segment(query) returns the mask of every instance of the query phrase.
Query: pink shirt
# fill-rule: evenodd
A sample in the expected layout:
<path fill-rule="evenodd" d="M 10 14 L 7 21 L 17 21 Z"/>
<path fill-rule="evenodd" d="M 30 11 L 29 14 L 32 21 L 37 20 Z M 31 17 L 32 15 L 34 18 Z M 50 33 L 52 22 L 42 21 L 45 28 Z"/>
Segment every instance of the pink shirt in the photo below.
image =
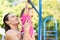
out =
<path fill-rule="evenodd" d="M 31 18 L 27 13 L 26 15 L 22 15 L 21 19 L 22 25 L 22 31 L 20 32 L 24 32 L 24 26 L 23 26 L 27 18 L 28 18 L 28 21 L 29 19 L 31 23 L 29 31 L 30 37 L 31 35 L 31 38 L 34 33 L 34 29 L 32 23 Z"/>

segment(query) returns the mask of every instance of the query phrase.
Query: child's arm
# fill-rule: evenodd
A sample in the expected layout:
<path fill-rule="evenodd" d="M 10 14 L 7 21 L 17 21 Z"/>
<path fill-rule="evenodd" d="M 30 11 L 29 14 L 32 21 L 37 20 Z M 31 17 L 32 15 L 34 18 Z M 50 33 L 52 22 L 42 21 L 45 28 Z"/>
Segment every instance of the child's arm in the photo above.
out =
<path fill-rule="evenodd" d="M 28 2 L 26 2 L 25 5 L 25 9 L 24 13 L 28 13 Z"/>

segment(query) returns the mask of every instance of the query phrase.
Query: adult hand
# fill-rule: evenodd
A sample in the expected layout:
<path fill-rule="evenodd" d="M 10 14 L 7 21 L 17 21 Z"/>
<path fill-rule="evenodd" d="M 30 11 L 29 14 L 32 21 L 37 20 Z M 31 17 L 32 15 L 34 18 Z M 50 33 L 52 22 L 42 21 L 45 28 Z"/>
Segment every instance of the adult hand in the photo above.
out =
<path fill-rule="evenodd" d="M 30 20 L 28 18 L 24 24 L 24 31 L 29 32 L 30 26 Z"/>

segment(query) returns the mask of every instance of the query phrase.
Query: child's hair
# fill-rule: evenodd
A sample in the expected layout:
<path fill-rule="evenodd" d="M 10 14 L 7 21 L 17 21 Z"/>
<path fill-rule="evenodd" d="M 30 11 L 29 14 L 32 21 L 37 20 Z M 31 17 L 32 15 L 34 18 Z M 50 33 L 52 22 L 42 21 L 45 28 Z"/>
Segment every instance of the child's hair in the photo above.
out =
<path fill-rule="evenodd" d="M 25 9 L 24 7 L 21 13 L 20 17 L 22 17 L 23 13 L 24 14 Z M 32 9 L 34 8 L 28 8 L 28 10 Z"/>
<path fill-rule="evenodd" d="M 20 17 L 22 17 L 23 14 L 25 10 L 25 9 L 24 7 L 21 13 Z"/>
<path fill-rule="evenodd" d="M 10 13 L 9 13 L 5 15 L 3 19 L 4 24 L 6 33 L 10 28 L 10 26 L 5 22 L 8 21 L 8 15 L 10 15 Z"/>

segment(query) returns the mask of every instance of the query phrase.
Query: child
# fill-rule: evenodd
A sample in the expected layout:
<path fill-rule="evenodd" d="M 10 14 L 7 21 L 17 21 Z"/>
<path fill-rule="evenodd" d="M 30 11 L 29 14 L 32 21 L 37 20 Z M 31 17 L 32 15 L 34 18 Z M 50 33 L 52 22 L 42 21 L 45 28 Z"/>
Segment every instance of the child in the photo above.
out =
<path fill-rule="evenodd" d="M 24 31 L 24 26 L 23 26 L 26 20 L 27 18 L 29 22 L 29 19 L 31 24 L 30 25 L 29 33 L 31 37 L 32 38 L 34 34 L 34 30 L 33 25 L 31 18 L 33 15 L 33 8 L 28 8 L 28 3 L 26 3 L 26 7 L 22 10 L 21 14 L 20 18 L 21 16 L 22 27 L 22 31 L 21 31 L 23 35 Z"/>

